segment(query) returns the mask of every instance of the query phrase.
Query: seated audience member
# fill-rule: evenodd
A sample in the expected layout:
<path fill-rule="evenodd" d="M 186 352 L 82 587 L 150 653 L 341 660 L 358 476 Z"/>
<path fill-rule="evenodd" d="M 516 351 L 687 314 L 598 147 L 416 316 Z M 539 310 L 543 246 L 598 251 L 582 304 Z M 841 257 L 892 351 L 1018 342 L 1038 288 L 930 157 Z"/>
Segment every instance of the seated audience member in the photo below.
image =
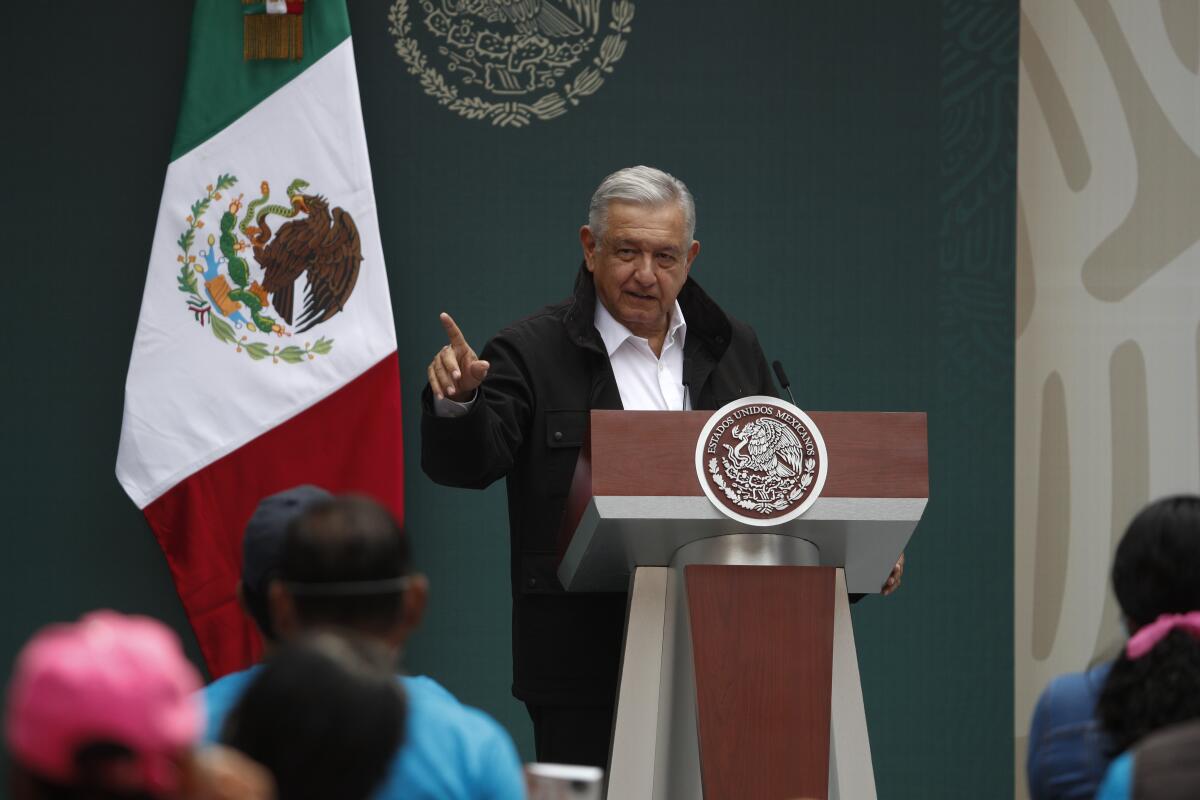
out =
<path fill-rule="evenodd" d="M 1200 496 L 1167 497 L 1148 506 L 1133 520 L 1117 548 L 1112 571 L 1113 590 L 1131 636 L 1109 671 L 1098 701 L 1097 714 L 1115 755 L 1128 749 L 1150 733 L 1170 725 L 1200 717 L 1200 618 L 1200 610 Z"/>
<path fill-rule="evenodd" d="M 1095 716 L 1096 702 L 1111 665 L 1106 662 L 1081 673 L 1070 673 L 1054 678 L 1040 696 L 1032 718 L 1027 751 L 1027 774 L 1031 800 L 1088 800 L 1093 797 L 1109 763 L 1110 754 L 1106 736 Z"/>
<path fill-rule="evenodd" d="M 1097 795 L 1097 800 L 1195 800 L 1200 794 L 1200 721 L 1194 721 L 1167 728 L 1146 737 L 1134 749 L 1120 756 L 1113 762 Z"/>
<path fill-rule="evenodd" d="M 391 670 L 391 662 L 378 643 L 326 633 L 302 638 L 274 650 L 225 720 L 221 740 L 267 768 L 274 777 L 278 800 L 365 800 L 383 781 L 402 738 L 405 714 L 404 695 Z"/>
<path fill-rule="evenodd" d="M 1057 677 L 1040 697 L 1031 727 L 1027 765 L 1030 793 L 1033 800 L 1092 798 L 1112 758 L 1152 730 L 1200 714 L 1200 646 L 1180 631 L 1171 634 L 1164 649 L 1147 658 L 1131 658 L 1128 647 L 1114 662 L 1102 664 L 1086 672 Z M 1111 575 L 1113 589 L 1128 629 L 1137 632 L 1163 615 L 1200 609 L 1200 496 L 1173 496 L 1151 503 L 1132 520 L 1116 550 Z M 1191 691 L 1191 698 L 1178 697 L 1180 691 Z"/>
<path fill-rule="evenodd" d="M 428 590 L 426 577 L 411 572 L 408 539 L 387 511 L 374 501 L 359 497 L 334 498 L 313 487 L 300 487 L 263 499 L 245 528 L 242 597 L 265 638 L 268 652 L 302 634 L 327 629 L 355 632 L 387 647 L 394 666 L 399 664 L 405 642 L 421 621 Z M 396 753 L 386 781 L 376 797 L 386 799 L 522 798 L 525 792 L 520 764 L 509 735 L 493 720 L 481 711 L 462 705 L 449 692 L 428 677 L 399 677 L 406 700 L 405 742 Z M 261 665 L 219 679 L 205 690 L 209 714 L 207 737 L 215 740 L 228 713 L 261 669 Z"/>
<path fill-rule="evenodd" d="M 260 767 L 221 747 L 198 753 L 193 750 L 202 730 L 203 714 L 195 694 L 202 682 L 183 654 L 176 635 L 156 620 L 102 611 L 86 615 L 78 623 L 53 625 L 36 634 L 18 656 L 8 693 L 4 731 L 9 755 L 9 797 L 18 800 L 268 800 L 272 795 L 270 778 Z"/>

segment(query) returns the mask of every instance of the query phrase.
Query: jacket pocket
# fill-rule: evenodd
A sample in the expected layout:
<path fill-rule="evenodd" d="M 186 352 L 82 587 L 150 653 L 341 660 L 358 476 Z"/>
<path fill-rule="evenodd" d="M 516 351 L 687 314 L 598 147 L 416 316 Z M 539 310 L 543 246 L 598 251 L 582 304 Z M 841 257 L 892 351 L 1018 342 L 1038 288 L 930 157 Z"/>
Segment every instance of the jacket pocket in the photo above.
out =
<path fill-rule="evenodd" d="M 589 422 L 589 415 L 587 411 L 577 410 L 547 410 L 546 415 L 546 446 L 551 449 L 568 448 L 581 448 L 587 433 Z"/>
<path fill-rule="evenodd" d="M 558 501 L 567 496 L 570 488 L 583 442 L 587 434 L 588 422 L 588 411 L 546 411 L 545 449 L 543 453 L 543 490 L 546 497 L 552 501 Z"/>

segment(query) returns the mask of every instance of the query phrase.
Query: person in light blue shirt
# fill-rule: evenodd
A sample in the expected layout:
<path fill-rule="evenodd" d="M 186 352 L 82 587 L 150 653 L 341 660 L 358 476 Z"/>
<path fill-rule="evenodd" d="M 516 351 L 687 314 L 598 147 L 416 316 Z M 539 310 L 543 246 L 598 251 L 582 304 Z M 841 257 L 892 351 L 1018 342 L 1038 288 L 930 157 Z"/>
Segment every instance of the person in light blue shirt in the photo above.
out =
<path fill-rule="evenodd" d="M 378 640 L 399 656 L 409 636 L 421 622 L 428 590 L 427 578 L 411 571 L 408 540 L 389 513 L 375 502 L 361 497 L 336 498 L 314 487 L 298 487 L 262 500 L 246 527 L 242 579 L 238 595 L 263 634 L 269 651 L 274 641 L 287 641 L 312 630 L 346 630 Z M 526 796 L 521 766 L 511 738 L 498 723 L 481 711 L 464 705 L 430 677 L 398 676 L 407 700 L 405 739 L 376 798 L 414 800 L 519 800 Z M 207 710 L 206 741 L 219 741 L 224 721 L 261 668 L 257 666 L 218 679 L 203 691 Z"/>
<path fill-rule="evenodd" d="M 1113 761 L 1095 800 L 1193 800 L 1200 796 L 1200 759 L 1196 758 L 1200 750 L 1200 721 L 1193 720 L 1157 731 L 1139 742 L 1135 749 L 1125 753 Z"/>
<path fill-rule="evenodd" d="M 1132 796 L 1132 786 L 1134 766 L 1134 759 L 1133 752 L 1129 751 L 1120 755 L 1111 763 L 1095 796 L 1095 800 L 1129 800 Z"/>

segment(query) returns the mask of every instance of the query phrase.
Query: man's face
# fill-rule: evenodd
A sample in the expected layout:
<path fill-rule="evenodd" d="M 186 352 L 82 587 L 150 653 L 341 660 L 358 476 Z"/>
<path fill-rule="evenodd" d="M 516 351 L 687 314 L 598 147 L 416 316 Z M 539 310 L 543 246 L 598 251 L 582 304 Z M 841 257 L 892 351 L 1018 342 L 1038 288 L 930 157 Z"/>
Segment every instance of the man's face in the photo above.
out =
<path fill-rule="evenodd" d="M 699 249 L 698 241 L 685 241 L 685 222 L 683 212 L 678 203 L 670 202 L 655 207 L 613 200 L 609 205 L 602 240 L 598 241 L 586 224 L 579 232 L 587 267 L 594 277 L 597 296 L 611 315 L 636 335 L 649 339 L 666 332 L 676 298 L 686 279 Z"/>

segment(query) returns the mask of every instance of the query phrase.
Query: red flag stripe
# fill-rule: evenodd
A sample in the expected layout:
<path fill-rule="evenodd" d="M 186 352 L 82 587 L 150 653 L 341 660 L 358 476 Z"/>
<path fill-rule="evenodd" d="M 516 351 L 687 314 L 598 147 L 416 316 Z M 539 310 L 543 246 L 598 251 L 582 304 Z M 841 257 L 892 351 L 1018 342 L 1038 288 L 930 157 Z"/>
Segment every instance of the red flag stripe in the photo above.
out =
<path fill-rule="evenodd" d="M 355 492 L 367 494 L 385 504 L 403 522 L 403 461 L 398 363 L 395 352 L 325 399 L 183 480 L 143 510 L 166 556 L 178 591 L 213 678 L 254 664 L 261 652 L 260 637 L 236 601 L 236 586 L 240 577 L 242 529 L 261 497 L 303 483 L 316 484 L 336 493 Z"/>

